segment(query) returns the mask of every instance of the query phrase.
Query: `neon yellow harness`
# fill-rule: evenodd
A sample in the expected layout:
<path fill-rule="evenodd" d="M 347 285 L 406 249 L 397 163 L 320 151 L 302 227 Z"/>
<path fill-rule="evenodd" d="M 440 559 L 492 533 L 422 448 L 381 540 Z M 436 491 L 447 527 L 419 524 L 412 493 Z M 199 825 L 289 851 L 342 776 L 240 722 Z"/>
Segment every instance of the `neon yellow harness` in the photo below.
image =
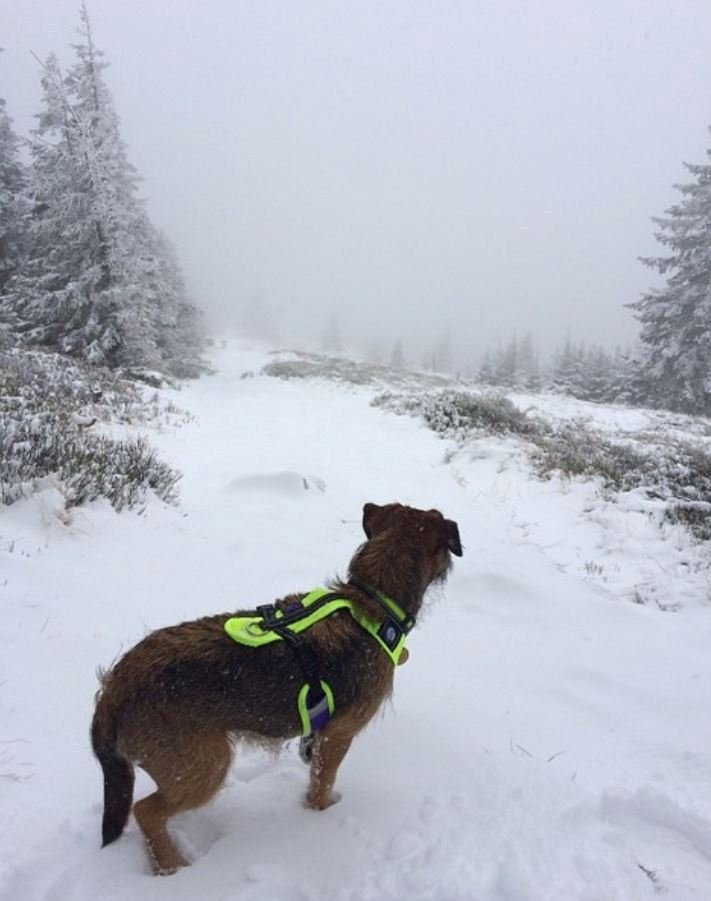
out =
<path fill-rule="evenodd" d="M 318 622 L 343 609 L 347 610 L 357 623 L 376 639 L 393 664 L 397 666 L 405 642 L 406 634 L 401 632 L 397 641 L 391 648 L 379 633 L 383 622 L 376 622 L 362 613 L 353 602 L 345 598 L 332 599 L 309 613 L 309 608 L 326 595 L 331 594 L 328 589 L 319 587 L 311 591 L 300 602 L 306 613 L 294 622 L 288 623 L 288 618 L 283 610 L 277 609 L 275 615 L 277 621 L 287 619 L 285 626 L 293 633 L 298 634 L 305 631 Z M 282 636 L 268 627 L 264 628 L 264 617 L 256 613 L 244 616 L 234 617 L 227 620 L 224 626 L 226 633 L 237 642 L 250 647 L 259 647 L 281 640 Z M 387 597 L 379 595 L 395 616 L 404 617 L 399 607 Z"/>
<path fill-rule="evenodd" d="M 256 613 L 229 618 L 224 625 L 225 632 L 240 645 L 257 648 L 286 639 L 296 653 L 307 680 L 298 692 L 297 703 L 304 737 L 310 735 L 326 723 L 335 710 L 335 702 L 330 685 L 318 677 L 317 667 L 312 658 L 304 657 L 304 645 L 297 636 L 322 620 L 345 609 L 361 627 L 376 640 L 395 667 L 399 663 L 404 648 L 406 636 L 414 624 L 414 620 L 402 611 L 396 602 L 382 594 L 373 592 L 359 584 L 383 609 L 385 616 L 377 622 L 366 615 L 350 600 L 321 587 L 312 590 L 293 607 L 284 609 L 271 606 L 258 609 Z"/>

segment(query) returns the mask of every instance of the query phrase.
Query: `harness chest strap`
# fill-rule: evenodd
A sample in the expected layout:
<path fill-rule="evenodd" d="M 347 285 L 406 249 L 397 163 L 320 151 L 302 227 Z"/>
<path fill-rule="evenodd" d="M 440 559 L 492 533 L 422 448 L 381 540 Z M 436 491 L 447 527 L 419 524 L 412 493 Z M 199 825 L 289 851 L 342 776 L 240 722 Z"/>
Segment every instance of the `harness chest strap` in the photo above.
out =
<path fill-rule="evenodd" d="M 308 736 L 325 726 L 335 710 L 335 701 L 329 685 L 319 677 L 317 659 L 311 647 L 300 639 L 298 635 L 320 621 L 341 610 L 347 610 L 356 622 L 377 641 L 394 666 L 406 659 L 405 640 L 415 621 L 405 614 L 395 602 L 385 596 L 372 591 L 365 586 L 354 582 L 355 586 L 362 590 L 383 608 L 385 614 L 382 621 L 375 621 L 362 612 L 353 602 L 323 588 L 316 588 L 291 607 L 279 608 L 272 605 L 257 608 L 257 613 L 230 618 L 224 623 L 225 632 L 238 643 L 250 647 L 257 648 L 282 640 L 286 641 L 293 650 L 306 679 L 298 694 L 297 701 L 303 736 Z"/>

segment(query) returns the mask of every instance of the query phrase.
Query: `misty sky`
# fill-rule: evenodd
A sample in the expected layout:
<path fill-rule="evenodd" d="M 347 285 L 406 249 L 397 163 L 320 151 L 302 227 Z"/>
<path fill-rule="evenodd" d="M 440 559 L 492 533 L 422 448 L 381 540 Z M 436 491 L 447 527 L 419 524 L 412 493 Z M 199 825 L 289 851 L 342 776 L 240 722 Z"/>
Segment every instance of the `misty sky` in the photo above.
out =
<path fill-rule="evenodd" d="M 266 305 L 281 339 L 321 335 L 331 314 L 359 347 L 380 344 L 388 355 L 396 337 L 416 361 L 449 328 L 458 357 L 478 356 L 482 349 L 530 329 L 546 349 L 571 334 L 610 345 L 632 341 L 637 325 L 624 306 L 655 281 L 636 257 L 658 253 L 651 220 L 678 199 L 671 184 L 687 179 L 681 161 L 704 162 L 711 121 L 711 0 L 469 0 L 367 0 L 201 0 L 88 0 L 96 39 L 112 66 L 107 73 L 132 161 L 142 174 L 151 214 L 176 242 L 195 299 L 214 319 L 237 318 L 256 303 Z M 54 51 L 68 64 L 79 16 L 76 0 L 5 0 L 0 7 L 0 90 L 20 132 L 29 130 L 40 99 L 38 65 L 30 54 Z"/>

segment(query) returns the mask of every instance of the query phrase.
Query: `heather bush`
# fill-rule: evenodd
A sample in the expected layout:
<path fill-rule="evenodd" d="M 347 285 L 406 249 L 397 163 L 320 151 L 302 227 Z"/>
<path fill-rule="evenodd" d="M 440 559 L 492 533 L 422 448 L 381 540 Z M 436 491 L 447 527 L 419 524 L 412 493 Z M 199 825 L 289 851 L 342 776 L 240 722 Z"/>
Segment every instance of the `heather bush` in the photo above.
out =
<path fill-rule="evenodd" d="M 103 496 L 119 511 L 142 501 L 149 489 L 168 503 L 176 500 L 179 474 L 160 460 L 144 438 L 117 440 L 90 430 L 99 423 L 119 420 L 124 423 L 152 421 L 158 417 L 160 407 L 155 398 L 147 402 L 134 384 L 122 381 L 114 374 L 102 369 L 87 369 L 54 354 L 13 351 L 0 352 L 0 503 L 8 504 L 30 495 L 48 475 L 57 480 L 69 508 Z"/>
<path fill-rule="evenodd" d="M 423 392 L 409 395 L 384 393 L 374 399 L 373 404 L 396 412 L 422 416 L 429 427 L 442 436 L 459 440 L 468 438 L 475 434 L 517 435 L 527 437 L 541 433 L 546 428 L 544 424 L 529 417 L 502 394 L 492 392 L 480 393 L 451 390 L 432 393 Z"/>
<path fill-rule="evenodd" d="M 704 440 L 706 429 L 696 428 L 697 434 L 681 437 L 662 423 L 659 431 L 619 437 L 605 435 L 579 420 L 552 425 L 527 415 L 502 394 L 447 390 L 438 392 L 397 393 L 387 392 L 375 397 L 373 404 L 400 414 L 420 416 L 432 430 L 443 437 L 462 443 L 487 435 L 506 435 L 525 439 L 525 449 L 539 477 L 597 478 L 608 493 L 642 490 L 647 497 L 663 501 L 665 520 L 685 525 L 699 540 L 711 540 L 711 450 Z"/>

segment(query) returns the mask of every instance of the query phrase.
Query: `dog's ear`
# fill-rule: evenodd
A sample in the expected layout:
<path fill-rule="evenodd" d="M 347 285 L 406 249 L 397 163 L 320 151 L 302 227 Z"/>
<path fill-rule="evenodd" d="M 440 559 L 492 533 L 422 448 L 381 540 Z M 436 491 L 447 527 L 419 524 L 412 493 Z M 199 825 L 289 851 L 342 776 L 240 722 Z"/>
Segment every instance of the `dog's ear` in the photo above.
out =
<path fill-rule="evenodd" d="M 374 521 L 378 513 L 382 508 L 373 503 L 366 503 L 363 508 L 362 526 L 366 536 L 370 540 L 373 536 L 373 531 Z"/>
<path fill-rule="evenodd" d="M 446 519 L 445 522 L 447 529 L 448 538 L 447 543 L 448 549 L 456 556 L 461 557 L 463 553 L 460 538 L 458 527 L 457 523 L 451 520 Z"/>

